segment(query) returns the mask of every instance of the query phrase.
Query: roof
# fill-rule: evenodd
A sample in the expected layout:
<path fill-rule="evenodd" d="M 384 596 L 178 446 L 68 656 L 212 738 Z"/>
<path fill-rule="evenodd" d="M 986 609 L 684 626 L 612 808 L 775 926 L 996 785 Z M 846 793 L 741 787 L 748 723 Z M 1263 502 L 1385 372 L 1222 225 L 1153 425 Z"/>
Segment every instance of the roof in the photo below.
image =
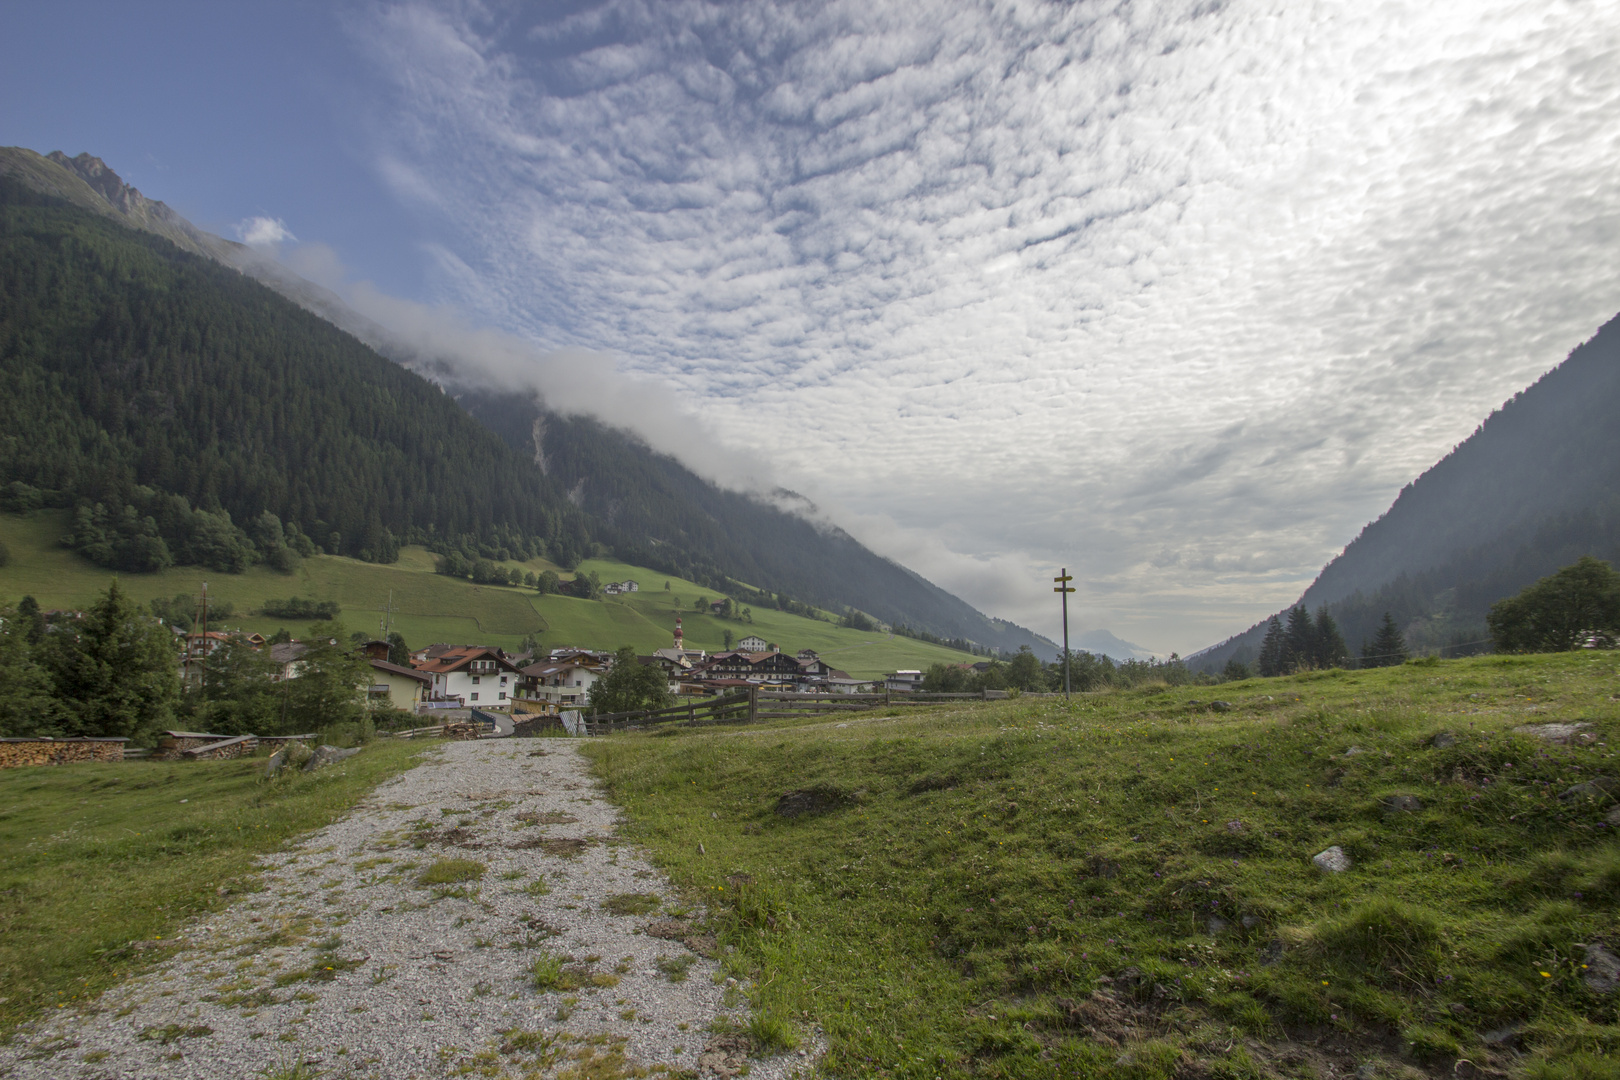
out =
<path fill-rule="evenodd" d="M 428 661 L 416 670 L 433 673 L 446 673 L 460 670 L 475 660 L 492 660 L 502 667 L 512 671 L 519 670 L 498 649 L 490 647 L 464 647 L 460 649 L 442 653 L 436 658 Z"/>
<path fill-rule="evenodd" d="M 309 646 L 301 642 L 294 641 L 274 644 L 270 648 L 271 658 L 278 663 L 286 664 L 298 659 L 308 651 Z"/>
<path fill-rule="evenodd" d="M 431 684 L 431 677 L 417 670 L 377 659 L 371 659 L 368 664 L 376 669 L 409 677 L 427 684 Z"/>
<path fill-rule="evenodd" d="M 579 668 L 594 672 L 602 670 L 604 665 L 599 662 L 578 662 L 571 660 L 557 660 L 540 662 L 521 669 L 520 674 L 531 677 L 543 677 L 572 669 Z"/>

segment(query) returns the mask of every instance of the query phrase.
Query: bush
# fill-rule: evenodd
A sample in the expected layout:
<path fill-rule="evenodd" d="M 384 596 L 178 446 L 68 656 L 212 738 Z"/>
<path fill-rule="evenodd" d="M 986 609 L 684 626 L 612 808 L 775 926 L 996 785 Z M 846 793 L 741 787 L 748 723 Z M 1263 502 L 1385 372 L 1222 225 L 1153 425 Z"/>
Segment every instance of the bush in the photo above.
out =
<path fill-rule="evenodd" d="M 1565 651 L 1593 644 L 1612 648 L 1620 634 L 1620 575 L 1607 562 L 1585 555 L 1575 563 L 1523 590 L 1516 596 L 1499 601 L 1488 611 L 1487 620 L 1495 647 L 1499 652 L 1546 652 Z"/>

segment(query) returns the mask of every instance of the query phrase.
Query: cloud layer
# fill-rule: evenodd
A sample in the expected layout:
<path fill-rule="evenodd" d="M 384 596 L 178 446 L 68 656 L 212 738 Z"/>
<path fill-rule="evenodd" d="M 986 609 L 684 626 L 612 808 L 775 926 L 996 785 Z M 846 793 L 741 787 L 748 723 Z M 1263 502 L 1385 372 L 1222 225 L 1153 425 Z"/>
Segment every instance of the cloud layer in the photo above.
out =
<path fill-rule="evenodd" d="M 762 459 L 870 542 L 992 612 L 1053 629 L 1043 577 L 1061 563 L 1078 573 L 1080 621 L 1165 650 L 1201 646 L 1288 601 L 1394 492 L 1620 308 L 1610 255 L 1620 227 L 1620 190 L 1611 181 L 1620 130 L 1620 15 L 1613 4 L 1491 2 L 1340 5 L 1301 3 L 609 3 L 552 19 L 517 6 L 399 4 L 368 8 L 352 29 L 391 84 L 374 104 L 370 152 L 390 187 L 445 239 L 428 247 L 446 301 L 544 347 L 604 350 L 702 416 L 724 443 Z"/>

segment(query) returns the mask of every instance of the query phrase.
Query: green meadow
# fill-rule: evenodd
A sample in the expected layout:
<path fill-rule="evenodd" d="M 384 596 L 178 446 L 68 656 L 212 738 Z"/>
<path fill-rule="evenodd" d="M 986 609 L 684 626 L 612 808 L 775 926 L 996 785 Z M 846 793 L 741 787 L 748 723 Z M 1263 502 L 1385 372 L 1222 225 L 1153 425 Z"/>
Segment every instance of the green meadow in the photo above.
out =
<path fill-rule="evenodd" d="M 1560 796 L 1580 782 L 1620 774 L 1620 656 L 1585 653 L 1479 658 L 1170 690 L 1163 687 L 1008 701 L 753 728 L 618 735 L 584 747 L 642 841 L 692 901 L 705 901 L 731 971 L 748 985 L 763 1033 L 785 1043 L 825 1030 L 828 1074 L 903 1077 L 1326 1077 L 1515 1076 L 1539 1080 L 1620 1077 L 1619 993 L 1589 988 L 1588 945 L 1620 950 L 1620 852 L 1612 794 Z M 1556 720 L 1589 725 L 1567 743 L 1515 730 Z M 1348 871 L 1325 873 L 1311 859 L 1335 845 L 1351 859 Z"/>
<path fill-rule="evenodd" d="M 425 749 L 420 742 L 381 741 L 342 763 L 309 774 L 293 770 L 265 780 L 263 757 L 224 761 L 92 763 L 0 770 L 0 1039 L 18 1024 L 45 1011 L 81 1002 L 171 954 L 175 931 L 190 918 L 229 904 L 231 894 L 255 889 L 254 858 L 339 818 L 384 780 L 418 763 Z"/>
<path fill-rule="evenodd" d="M 586 560 L 578 572 L 597 572 L 604 582 L 635 578 L 644 591 L 594 602 L 556 595 L 542 597 L 527 589 L 477 585 L 433 573 L 434 555 L 419 547 L 406 547 L 395 565 L 379 565 L 337 556 L 307 558 L 294 574 L 281 574 L 259 565 L 235 576 L 186 566 L 149 574 L 118 574 L 122 588 L 139 601 L 198 593 L 206 581 L 212 601 L 232 603 L 235 613 L 218 624 L 269 635 L 284 626 L 297 635 L 306 623 L 251 615 L 267 600 L 291 597 L 337 601 L 343 609 L 340 619 L 349 630 L 379 631 L 383 609 L 393 602 L 392 624 L 413 648 L 438 641 L 516 648 L 527 634 L 536 634 L 544 648 L 571 646 L 611 649 L 627 644 L 646 652 L 670 645 L 676 616 L 680 614 L 689 646 L 719 651 L 729 630 L 736 641 L 753 632 L 791 652 L 810 647 L 822 652 L 830 663 L 858 677 L 973 658 L 961 652 L 909 639 L 843 629 L 828 623 L 774 611 L 755 611 L 753 623 L 695 613 L 692 602 L 703 596 L 716 600 L 720 594 L 687 581 L 610 560 Z M 87 607 L 115 576 L 57 544 L 69 524 L 67 511 L 47 510 L 24 515 L 0 513 L 0 539 L 10 551 L 10 562 L 0 569 L 0 599 L 13 602 L 31 594 L 46 608 Z M 558 568 L 542 560 L 505 564 L 536 572 Z"/>

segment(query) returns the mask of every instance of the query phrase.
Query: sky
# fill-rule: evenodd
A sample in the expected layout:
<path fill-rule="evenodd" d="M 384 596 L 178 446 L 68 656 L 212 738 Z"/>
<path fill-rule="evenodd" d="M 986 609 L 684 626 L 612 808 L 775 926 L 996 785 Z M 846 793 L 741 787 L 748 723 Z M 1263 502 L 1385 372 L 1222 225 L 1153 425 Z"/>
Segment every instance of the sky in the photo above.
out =
<path fill-rule="evenodd" d="M 723 483 L 802 492 L 828 519 L 979 607 L 1054 636 L 1060 631 L 1049 578 L 1062 566 L 1074 573 L 1073 630 L 1103 628 L 1163 654 L 1209 645 L 1286 605 L 1405 485 L 1620 310 L 1613 256 L 1620 230 L 1620 1 L 1308 3 L 752 2 L 143 4 L 137 20 L 120 4 L 3 2 L 0 143 L 97 154 L 128 181 L 208 229 L 246 240 L 343 293 L 373 317 L 465 350 L 489 377 L 544 389 L 561 368 L 592 376 L 555 390 L 561 405 L 621 422 Z"/>

